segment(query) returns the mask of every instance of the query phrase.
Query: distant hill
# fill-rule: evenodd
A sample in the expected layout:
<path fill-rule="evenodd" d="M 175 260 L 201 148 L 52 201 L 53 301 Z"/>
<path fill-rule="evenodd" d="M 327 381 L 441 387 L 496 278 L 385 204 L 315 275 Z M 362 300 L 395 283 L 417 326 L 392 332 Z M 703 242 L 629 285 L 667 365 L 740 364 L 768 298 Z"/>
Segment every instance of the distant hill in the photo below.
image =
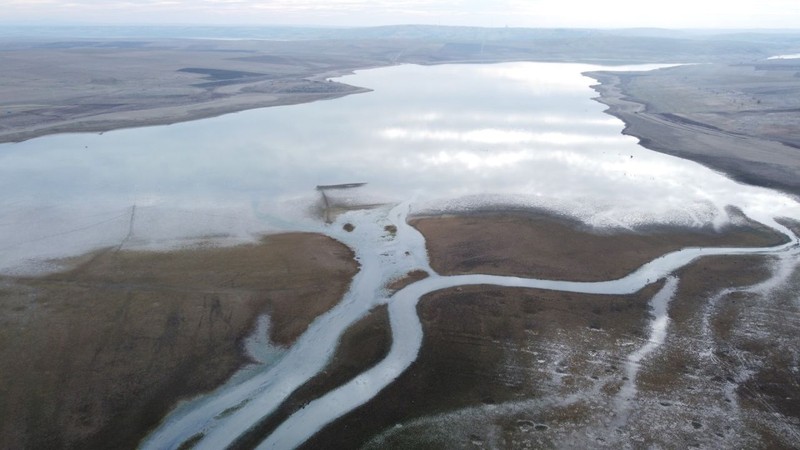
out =
<path fill-rule="evenodd" d="M 751 31 L 675 30 L 644 28 L 612 30 L 538 28 L 492 28 L 457 26 L 411 25 L 350 28 L 262 26 L 16 26 L 0 26 L 0 46 L 9 47 L 10 43 L 21 40 L 38 42 L 51 48 L 80 46 L 114 48 L 123 48 L 144 45 L 140 40 L 178 39 L 247 40 L 310 42 L 314 41 L 339 42 L 357 41 L 375 43 L 390 47 L 401 47 L 405 50 L 394 62 L 431 63 L 466 60 L 476 61 L 520 60 L 606 62 L 723 62 L 760 60 L 773 55 L 800 52 L 800 31 Z"/>

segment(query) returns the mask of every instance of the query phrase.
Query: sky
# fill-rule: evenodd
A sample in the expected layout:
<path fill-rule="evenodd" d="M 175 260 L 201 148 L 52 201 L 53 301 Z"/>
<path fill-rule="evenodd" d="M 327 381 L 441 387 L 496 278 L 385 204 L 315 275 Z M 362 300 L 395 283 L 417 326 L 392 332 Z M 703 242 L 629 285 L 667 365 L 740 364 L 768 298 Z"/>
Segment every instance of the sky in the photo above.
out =
<path fill-rule="evenodd" d="M 368 26 L 398 24 L 415 24 L 529 27 L 625 28 L 638 27 L 683 28 L 759 28 L 800 29 L 800 0 L 540 0 L 123 0 L 0 0 L 0 24 L 197 24 L 290 25 L 339 26 Z"/>

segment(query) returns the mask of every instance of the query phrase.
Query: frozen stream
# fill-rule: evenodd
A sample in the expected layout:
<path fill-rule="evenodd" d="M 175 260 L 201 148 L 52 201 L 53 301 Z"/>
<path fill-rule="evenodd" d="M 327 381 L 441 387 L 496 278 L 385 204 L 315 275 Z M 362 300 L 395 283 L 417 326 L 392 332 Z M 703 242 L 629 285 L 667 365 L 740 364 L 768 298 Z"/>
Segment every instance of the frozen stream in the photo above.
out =
<path fill-rule="evenodd" d="M 483 275 L 440 276 L 431 269 L 427 262 L 424 238 L 405 222 L 408 204 L 402 204 L 390 210 L 382 209 L 360 211 L 344 215 L 328 229 L 334 237 L 352 245 L 362 266 L 350 291 L 340 304 L 317 320 L 279 363 L 246 382 L 209 397 L 192 408 L 180 410 L 146 441 L 144 448 L 174 448 L 201 432 L 205 435 L 194 448 L 207 449 L 224 448 L 273 411 L 298 387 L 322 370 L 335 350 L 338 338 L 348 326 L 358 320 L 375 305 L 388 302 L 392 335 L 392 348 L 384 360 L 344 385 L 313 401 L 283 422 L 259 448 L 293 448 L 301 444 L 327 424 L 369 400 L 390 383 L 416 359 L 423 339 L 422 328 L 415 309 L 419 299 L 426 294 L 451 287 L 480 284 L 544 289 L 596 294 L 631 294 L 664 277 L 700 256 L 747 254 L 782 254 L 798 249 L 798 239 L 788 230 L 774 222 L 769 224 L 791 238 L 786 244 L 768 248 L 690 248 L 668 254 L 649 262 L 624 278 L 600 282 L 575 282 Z M 633 355 L 635 365 L 663 341 L 666 324 L 666 301 L 670 295 L 661 293 L 666 298 L 656 302 L 655 338 L 653 342 Z M 408 286 L 388 298 L 382 295 L 382 286 L 400 274 L 416 269 L 426 270 L 431 276 Z M 395 237 L 388 238 L 383 230 L 387 222 L 398 227 Z M 354 234 L 339 231 L 345 221 L 355 225 Z M 674 291 L 676 280 L 672 279 L 669 284 Z"/>

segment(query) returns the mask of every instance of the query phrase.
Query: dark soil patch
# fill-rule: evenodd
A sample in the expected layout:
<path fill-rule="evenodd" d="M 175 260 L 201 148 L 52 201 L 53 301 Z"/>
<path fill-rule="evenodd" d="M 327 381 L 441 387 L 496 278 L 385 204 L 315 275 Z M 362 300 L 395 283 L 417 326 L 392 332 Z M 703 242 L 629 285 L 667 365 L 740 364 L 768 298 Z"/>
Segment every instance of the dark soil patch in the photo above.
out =
<path fill-rule="evenodd" d="M 641 233 L 622 231 L 611 234 L 601 234 L 575 222 L 543 214 L 522 212 L 478 214 L 413 219 L 411 223 L 426 237 L 431 263 L 434 269 L 443 275 L 482 273 L 556 279 L 595 281 L 621 278 L 645 263 L 659 256 L 685 247 L 752 246 L 775 245 L 784 241 L 784 237 L 760 225 L 732 226 L 718 233 L 708 229 L 660 229 Z"/>

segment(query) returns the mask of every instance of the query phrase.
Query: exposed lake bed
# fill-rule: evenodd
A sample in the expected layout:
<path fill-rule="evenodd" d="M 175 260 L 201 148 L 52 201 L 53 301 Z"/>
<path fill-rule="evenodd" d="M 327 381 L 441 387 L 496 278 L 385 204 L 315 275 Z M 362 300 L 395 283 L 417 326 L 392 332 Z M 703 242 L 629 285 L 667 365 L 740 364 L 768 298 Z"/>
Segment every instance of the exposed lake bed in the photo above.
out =
<path fill-rule="evenodd" d="M 406 292 L 454 272 L 572 281 L 615 281 L 664 254 L 686 247 L 761 247 L 760 256 L 714 256 L 769 265 L 768 247 L 796 262 L 791 236 L 774 217 L 800 218 L 791 196 L 738 184 L 703 167 L 638 147 L 633 139 L 619 135 L 622 123 L 602 114 L 602 106 L 591 101 L 586 65 L 514 63 L 489 66 L 404 66 L 358 73 L 346 82 L 369 87 L 374 92 L 323 103 L 226 116 L 201 124 L 186 123 L 177 129 L 132 130 L 96 136 L 75 135 L 3 148 L 8 166 L 5 188 L 30 201 L 4 204 L 10 218 L 42 218 L 35 211 L 48 211 L 54 222 L 32 232 L 23 220 L 8 221 L 6 270 L 23 260 L 48 260 L 83 252 L 72 241 L 63 246 L 64 237 L 82 237 L 86 251 L 114 242 L 117 252 L 154 250 L 153 259 L 174 246 L 220 245 L 287 230 L 310 231 L 328 235 L 352 248 L 361 267 L 350 292 L 367 303 L 339 315 L 333 303 L 317 311 L 319 317 L 349 325 L 382 304 L 394 305 L 386 284 L 418 270 L 433 275 L 397 291 Z M 497 418 L 486 430 L 466 435 L 467 441 L 431 441 L 446 446 L 483 445 L 505 436 L 501 446 L 566 442 L 564 432 L 616 442 L 605 434 L 626 357 L 648 333 L 648 300 L 655 296 L 664 274 L 658 273 L 617 296 L 520 290 L 524 288 L 453 287 L 430 294 L 418 307 L 425 338 L 419 358 L 401 377 L 361 410 L 313 417 L 320 428 L 337 419 L 308 445 L 347 441 L 359 445 L 391 425 L 383 439 L 402 439 L 405 421 L 421 418 L 410 430 L 453 423 L 439 417 L 473 407 Z M 209 413 L 199 430 L 177 429 L 178 440 L 148 442 L 191 442 L 212 447 L 230 427 L 246 430 L 263 419 L 239 422 L 248 409 L 240 399 Z M 344 195 L 346 203 L 391 205 L 343 212 L 329 224 L 309 213 L 319 201 L 313 185 L 365 180 L 369 183 Z M 782 432 L 749 422 L 751 409 L 758 424 L 761 405 L 736 404 L 745 431 L 722 435 L 732 443 L 785 443 Z M 539 216 L 494 216 L 441 219 L 439 237 L 419 219 L 410 229 L 406 217 L 442 211 L 457 214 L 489 206 L 538 212 Z M 750 263 L 719 273 L 701 295 L 762 280 L 750 275 Z M 274 400 L 276 409 L 286 400 L 308 414 L 328 410 L 312 393 L 307 399 Z M 713 347 L 719 334 L 746 333 L 748 324 L 731 319 L 703 339 Z M 655 386 L 647 395 L 658 397 L 669 394 L 673 382 L 647 378 L 656 366 L 645 366 L 640 379 Z M 734 391 L 751 379 L 741 374 L 757 369 L 755 363 L 740 367 L 732 364 Z M 333 345 L 346 328 L 326 332 L 327 358 L 344 351 Z M 693 420 L 672 438 L 688 445 L 695 440 Z M 579 359 L 591 351 L 605 355 L 592 361 L 614 366 L 609 373 Z M 376 352 L 358 357 L 376 363 L 386 350 L 386 339 L 375 339 Z M 37 156 L 54 156 L 49 169 L 18 163 Z M 634 421 L 624 432 L 652 443 L 661 438 L 641 432 Z M 772 364 L 770 377 L 793 376 L 791 364 Z M 536 416 L 524 416 L 515 405 L 531 399 Z M 338 283 L 351 279 L 353 269 L 339 271 L 328 263 Z M 685 304 L 683 275 L 671 304 Z M 604 392 L 603 400 L 589 405 L 582 393 Z M 381 399 L 388 394 L 406 398 L 407 408 Z M 138 282 L 122 280 L 120 290 L 137 293 Z M 780 326 L 757 339 L 768 341 L 773 333 L 791 341 Z M 447 270 L 437 261 L 443 259 L 471 270 Z M 795 264 L 784 289 L 797 289 Z M 190 414 L 180 415 L 161 425 L 167 431 Z M 189 265 L 181 265 L 190 281 L 201 275 Z M 373 336 L 386 328 L 386 320 L 374 319 Z M 155 142 L 159 150 L 143 157 L 139 151 Z M 497 87 L 490 92 L 469 88 L 489 82 Z M 526 235 L 529 246 L 502 240 Z M 221 128 L 236 138 L 210 139 Z M 798 419 L 789 412 L 783 422 L 790 430 Z M 193 280 L 175 288 L 191 296 Z M 437 432 L 411 433 L 414 439 L 427 439 Z M 66 160 L 76 172 L 60 177 Z M 661 225 L 672 230 L 665 235 L 648 228 Z M 780 306 L 792 317 L 797 303 Z M 439 382 L 422 382 L 418 369 Z M 227 342 L 239 343 L 244 336 L 234 333 Z M 404 214 L 389 206 L 406 202 Z M 71 156 L 82 145 L 88 156 Z M 36 180 L 53 180 L 46 191 Z M 463 374 L 476 379 L 453 384 Z M 353 432 L 353 420 L 367 431 Z M 321 334 L 325 324 L 307 328 Z M 252 136 L 243 128 L 262 127 Z M 567 224 L 548 215 L 568 216 Z M 349 258 L 339 251 L 332 261 Z M 591 262 L 599 252 L 605 262 Z M 742 317 L 726 309 L 725 317 Z M 575 400 L 559 406 L 561 397 Z M 685 320 L 699 320 L 696 311 Z M 484 391 L 472 389 L 494 383 Z"/>

